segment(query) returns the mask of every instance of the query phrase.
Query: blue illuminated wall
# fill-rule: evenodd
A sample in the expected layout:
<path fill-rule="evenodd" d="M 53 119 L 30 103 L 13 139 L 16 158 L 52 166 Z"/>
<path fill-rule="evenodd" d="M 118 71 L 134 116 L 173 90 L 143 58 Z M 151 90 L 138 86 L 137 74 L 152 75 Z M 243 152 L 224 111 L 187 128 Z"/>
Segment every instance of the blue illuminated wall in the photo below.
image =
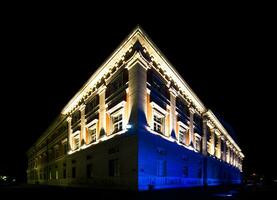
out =
<path fill-rule="evenodd" d="M 207 185 L 217 185 L 231 183 L 240 183 L 241 178 L 240 171 L 228 164 L 213 157 L 207 156 L 207 168 L 204 167 L 204 157 L 201 153 L 190 150 L 173 142 L 167 140 L 158 135 L 153 134 L 145 130 L 140 130 L 138 133 L 138 189 L 141 190 L 155 189 L 172 188 L 188 187 L 203 186 L 206 180 Z M 204 170 L 207 170 L 207 179 L 203 179 Z"/>

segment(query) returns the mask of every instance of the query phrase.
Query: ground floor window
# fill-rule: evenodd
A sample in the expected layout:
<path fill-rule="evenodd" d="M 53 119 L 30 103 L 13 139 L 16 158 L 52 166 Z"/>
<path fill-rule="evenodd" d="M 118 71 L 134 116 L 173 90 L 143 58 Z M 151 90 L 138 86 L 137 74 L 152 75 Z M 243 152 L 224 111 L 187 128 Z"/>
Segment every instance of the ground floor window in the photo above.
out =
<path fill-rule="evenodd" d="M 157 163 L 157 176 L 163 177 L 167 175 L 167 161 L 165 160 L 158 160 Z"/>
<path fill-rule="evenodd" d="M 76 167 L 72 167 L 72 178 L 76 178 Z"/>
<path fill-rule="evenodd" d="M 66 169 L 64 169 L 63 172 L 63 178 L 66 179 Z"/>
<path fill-rule="evenodd" d="M 93 168 L 92 164 L 88 164 L 87 167 L 87 178 L 92 178 L 93 176 Z"/>
<path fill-rule="evenodd" d="M 111 159 L 113 160 L 109 160 L 109 176 L 114 177 L 116 177 L 120 175 L 119 170 L 119 159 Z"/>

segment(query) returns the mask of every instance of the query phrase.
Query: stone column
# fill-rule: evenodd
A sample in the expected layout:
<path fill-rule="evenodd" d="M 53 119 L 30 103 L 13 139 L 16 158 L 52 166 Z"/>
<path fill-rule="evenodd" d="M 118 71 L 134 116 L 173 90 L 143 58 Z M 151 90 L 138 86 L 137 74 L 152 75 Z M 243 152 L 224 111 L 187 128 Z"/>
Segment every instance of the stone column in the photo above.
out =
<path fill-rule="evenodd" d="M 80 123 L 81 127 L 80 132 L 80 141 L 79 145 L 81 146 L 87 142 L 86 139 L 86 132 L 85 128 L 86 124 L 85 113 L 85 109 L 86 105 L 84 104 L 82 105 L 81 105 L 79 109 L 80 111 L 81 116 L 80 119 Z"/>
<path fill-rule="evenodd" d="M 99 97 L 99 132 L 97 138 L 97 140 L 100 136 L 104 136 L 106 133 L 106 109 L 105 98 L 106 86 L 101 86 L 99 89 L 98 93 Z"/>
<path fill-rule="evenodd" d="M 207 186 L 207 120 L 205 116 L 203 116 L 202 127 L 203 132 L 202 139 L 202 146 L 203 162 L 202 168 L 203 180 L 203 185 L 206 186 Z"/>
<path fill-rule="evenodd" d="M 210 146 L 211 152 L 210 150 L 211 155 L 214 155 L 215 153 L 215 129 L 213 129 L 215 128 L 211 129 L 210 133 L 211 133 L 210 142 Z"/>
<path fill-rule="evenodd" d="M 202 126 L 203 133 L 202 138 L 202 154 L 205 156 L 207 156 L 207 121 L 206 117 L 203 117 Z"/>
<path fill-rule="evenodd" d="M 216 133 L 217 140 L 216 149 L 217 147 L 216 157 L 219 159 L 221 159 L 221 134 L 216 128 L 215 134 Z"/>
<path fill-rule="evenodd" d="M 230 150 L 229 143 L 230 145 L 229 141 L 226 141 L 226 149 L 227 147 L 226 156 L 226 162 L 229 163 L 230 163 Z"/>
<path fill-rule="evenodd" d="M 72 117 L 70 116 L 67 117 L 68 127 L 68 142 L 69 146 L 68 144 L 68 150 L 72 150 Z"/>
<path fill-rule="evenodd" d="M 194 124 L 193 116 L 195 112 L 194 108 L 190 107 L 189 109 L 190 113 L 190 122 L 189 126 L 190 132 L 190 140 L 189 144 L 192 145 L 193 148 L 195 148 L 195 144 L 194 131 L 194 126 L 193 122 Z"/>
<path fill-rule="evenodd" d="M 170 95 L 170 120 L 169 127 L 170 125 L 169 131 L 170 129 L 169 134 L 169 136 L 176 136 L 174 137 L 178 139 L 178 133 L 176 133 L 176 104 L 176 100 L 177 92 L 172 88 L 169 89 Z"/>
<path fill-rule="evenodd" d="M 128 63 L 126 67 L 128 70 L 128 74 L 129 80 L 128 84 L 129 88 L 130 112 L 129 124 L 131 124 L 134 128 L 135 132 L 140 129 L 143 130 L 147 124 L 146 116 L 146 112 L 147 106 L 146 108 L 147 96 L 147 88 L 146 84 L 147 80 L 147 73 L 148 65 L 141 58 L 138 52 L 133 56 L 133 60 Z"/>
<path fill-rule="evenodd" d="M 225 139 L 222 135 L 222 137 L 221 140 L 222 138 L 223 147 L 222 160 L 225 161 L 226 161 L 226 144 Z"/>

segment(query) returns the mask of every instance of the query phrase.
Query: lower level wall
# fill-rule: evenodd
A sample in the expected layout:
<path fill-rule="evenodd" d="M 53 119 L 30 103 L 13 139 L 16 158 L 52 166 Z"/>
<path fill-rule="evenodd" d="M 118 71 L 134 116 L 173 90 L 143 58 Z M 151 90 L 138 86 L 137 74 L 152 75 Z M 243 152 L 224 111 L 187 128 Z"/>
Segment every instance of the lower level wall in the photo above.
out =
<path fill-rule="evenodd" d="M 202 154 L 193 150 L 189 149 L 167 140 L 158 135 L 156 135 L 147 131 L 140 131 L 139 135 L 138 158 L 138 182 L 139 190 L 173 188 L 203 186 L 205 183 L 204 174 L 206 169 L 207 177 L 206 181 L 207 185 L 217 185 L 231 183 L 240 183 L 241 177 L 240 171 L 236 168 L 213 157 L 209 156 L 205 158 Z M 207 168 L 203 166 L 206 158 Z"/>
<path fill-rule="evenodd" d="M 137 190 L 137 136 L 131 135 L 126 134 L 116 136 L 108 140 L 100 142 L 100 143 L 66 156 L 60 159 L 57 159 L 46 166 L 37 166 L 39 167 L 31 172 L 35 174 L 33 180 L 28 179 L 28 183 L 35 184 L 44 184 L 51 185 L 87 187 L 100 188 L 127 189 Z M 117 160 L 118 172 L 115 172 L 115 176 L 111 175 L 110 162 L 112 160 Z"/>

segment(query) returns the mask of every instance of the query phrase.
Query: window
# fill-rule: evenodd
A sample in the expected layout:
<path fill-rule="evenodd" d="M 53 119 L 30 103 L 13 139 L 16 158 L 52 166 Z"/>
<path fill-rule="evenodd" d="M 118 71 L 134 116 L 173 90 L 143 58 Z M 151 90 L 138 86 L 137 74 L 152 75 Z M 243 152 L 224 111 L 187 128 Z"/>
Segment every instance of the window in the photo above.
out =
<path fill-rule="evenodd" d="M 166 160 L 158 160 L 157 163 L 157 176 L 163 177 L 167 175 L 167 164 Z"/>
<path fill-rule="evenodd" d="M 201 178 L 202 176 L 202 168 L 198 168 L 197 175 L 198 178 Z"/>
<path fill-rule="evenodd" d="M 109 176 L 114 177 L 118 177 L 120 175 L 119 170 L 119 159 L 111 159 L 113 160 L 109 160 Z"/>
<path fill-rule="evenodd" d="M 76 167 L 72 167 L 72 178 L 76 178 Z"/>
<path fill-rule="evenodd" d="M 92 178 L 93 176 L 93 168 L 92 164 L 88 164 L 87 167 L 87 178 Z"/>
<path fill-rule="evenodd" d="M 188 167 L 186 166 L 184 166 L 182 172 L 183 172 L 183 176 L 186 177 L 188 177 Z"/>
<path fill-rule="evenodd" d="M 197 133 L 195 136 L 195 149 L 198 151 L 202 150 L 201 149 L 201 139 L 199 135 Z"/>
<path fill-rule="evenodd" d="M 66 179 L 66 169 L 63 169 L 63 178 Z"/>
<path fill-rule="evenodd" d="M 113 132 L 115 133 L 120 131 L 123 130 L 123 126 L 122 125 L 123 123 L 122 118 L 122 114 L 117 114 L 119 115 L 114 115 L 112 119 L 113 119 L 113 130 L 114 130 Z"/>
<path fill-rule="evenodd" d="M 159 132 L 157 133 L 162 133 L 163 131 L 162 126 L 163 128 L 163 117 L 159 116 L 154 114 L 154 131 Z"/>
<path fill-rule="evenodd" d="M 75 149 L 79 148 L 79 136 L 78 134 L 75 138 L 74 136 L 74 141 Z"/>
<path fill-rule="evenodd" d="M 126 125 L 124 119 L 125 109 L 126 101 L 120 101 L 122 102 L 118 103 L 107 111 L 108 115 L 109 115 L 109 119 L 107 123 L 108 125 L 108 131 L 109 135 L 117 133 L 122 133 L 126 131 Z"/>
<path fill-rule="evenodd" d="M 152 130 L 160 134 L 165 134 L 165 119 L 166 111 L 164 109 L 154 102 L 151 102 L 152 108 L 153 117 L 152 120 Z"/>
<path fill-rule="evenodd" d="M 96 125 L 93 126 L 88 129 L 89 137 L 89 143 L 97 142 L 96 141 Z"/>
<path fill-rule="evenodd" d="M 67 141 L 63 143 L 63 154 L 66 155 L 67 154 L 67 150 L 68 146 L 67 145 Z"/>
<path fill-rule="evenodd" d="M 179 126 L 179 141 L 181 144 L 185 144 L 186 143 L 186 139 L 185 141 L 186 137 L 187 131 L 183 126 Z"/>

